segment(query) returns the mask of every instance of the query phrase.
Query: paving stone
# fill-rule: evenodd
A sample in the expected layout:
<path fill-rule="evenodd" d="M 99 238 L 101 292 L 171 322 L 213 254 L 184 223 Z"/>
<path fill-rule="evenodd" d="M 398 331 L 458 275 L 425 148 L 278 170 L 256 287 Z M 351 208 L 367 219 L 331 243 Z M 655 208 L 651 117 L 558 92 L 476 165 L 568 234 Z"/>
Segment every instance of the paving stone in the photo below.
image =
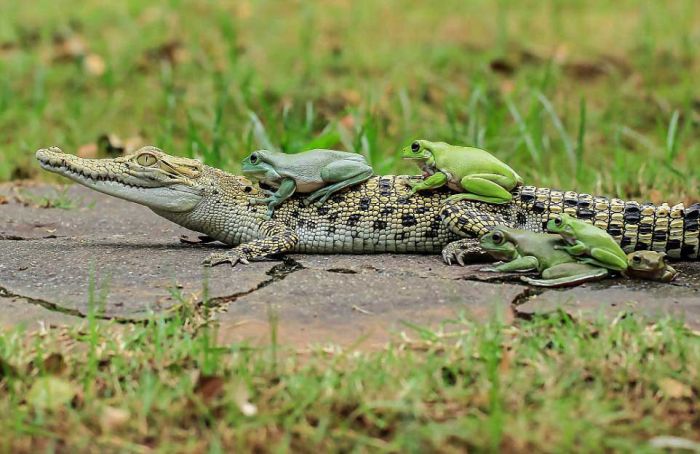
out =
<path fill-rule="evenodd" d="M 263 340 L 269 338 L 269 309 L 279 317 L 279 339 L 300 345 L 329 342 L 351 343 L 365 336 L 367 343 L 380 343 L 402 330 L 416 336 L 408 325 L 455 328 L 442 322 L 464 315 L 481 321 L 496 313 L 507 321 L 512 317 L 511 303 L 527 301 L 516 308 L 524 316 L 561 309 L 586 317 L 616 317 L 622 310 L 651 318 L 669 315 L 683 317 L 690 326 L 700 326 L 700 262 L 678 263 L 681 276 L 673 285 L 616 279 L 563 290 L 547 290 L 528 300 L 519 276 L 480 272 L 481 263 L 464 267 L 444 265 L 438 255 L 290 255 L 293 262 L 263 261 L 244 266 L 204 268 L 199 263 L 221 245 L 192 246 L 179 242 L 181 234 L 196 238 L 197 234 L 162 219 L 144 207 L 94 192 L 81 186 L 69 186 L 59 197 L 70 201 L 71 209 L 43 208 L 36 206 L 43 195 L 56 200 L 56 189 L 46 185 L 27 185 L 19 190 L 8 184 L 0 186 L 0 194 L 7 203 L 0 204 L 0 303 L 3 309 L 0 325 L 52 316 L 70 323 L 72 316 L 46 309 L 55 306 L 76 314 L 87 314 L 92 300 L 109 317 L 140 318 L 152 311 L 164 311 L 179 303 L 173 292 L 201 300 L 206 285 L 210 297 L 229 304 L 228 311 L 220 316 L 223 341 L 244 339 Z"/>
<path fill-rule="evenodd" d="M 280 342 L 299 344 L 331 341 L 343 344 L 353 343 L 364 337 L 369 344 L 386 341 L 391 334 L 401 330 L 409 332 L 415 337 L 417 333 L 410 328 L 410 323 L 438 329 L 441 324 L 448 329 L 459 326 L 448 322 L 463 318 L 482 321 L 495 316 L 508 323 L 512 318 L 511 302 L 527 290 L 524 286 L 508 284 L 491 284 L 470 281 L 414 277 L 410 279 L 373 272 L 352 274 L 311 269 L 306 269 L 289 274 L 285 279 L 238 299 L 219 317 L 221 324 L 220 334 L 223 342 L 246 339 L 256 342 L 266 341 L 270 334 L 270 317 L 279 319 L 278 334 Z"/>
<path fill-rule="evenodd" d="M 641 317 L 649 320 L 653 320 L 670 316 L 684 320 L 687 326 L 694 329 L 700 329 L 700 289 L 692 287 L 651 282 L 625 281 L 612 285 L 602 282 L 565 290 L 549 290 L 531 298 L 526 302 L 516 308 L 517 313 L 525 315 L 544 314 L 561 309 L 576 318 L 593 320 L 601 318 L 611 320 L 623 313 Z"/>
<path fill-rule="evenodd" d="M 7 297 L 0 296 L 0 329 L 5 329 L 15 327 L 22 326 L 29 331 L 37 330 L 43 327 L 81 324 L 85 322 L 83 318 L 76 317 L 59 312 L 47 309 L 32 303 L 23 298 Z"/>

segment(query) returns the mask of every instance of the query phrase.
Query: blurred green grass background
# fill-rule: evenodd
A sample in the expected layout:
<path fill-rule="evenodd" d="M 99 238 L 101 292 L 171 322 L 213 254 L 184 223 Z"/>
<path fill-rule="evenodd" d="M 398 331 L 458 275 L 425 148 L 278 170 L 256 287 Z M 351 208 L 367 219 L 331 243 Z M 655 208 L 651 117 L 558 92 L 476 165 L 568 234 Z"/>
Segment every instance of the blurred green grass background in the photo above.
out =
<path fill-rule="evenodd" d="M 97 138 L 107 133 L 129 144 L 154 144 L 174 154 L 202 157 L 208 164 L 237 172 L 241 158 L 258 147 L 273 147 L 292 152 L 315 147 L 332 147 L 365 153 L 378 173 L 416 172 L 412 165 L 397 159 L 397 151 L 415 137 L 485 147 L 513 166 L 531 184 L 652 200 L 689 201 L 698 197 L 700 110 L 698 48 L 700 33 L 697 0 L 654 2 L 627 0 L 487 0 L 424 2 L 410 0 L 366 1 L 193 1 L 145 2 L 51 1 L 13 2 L 4 0 L 0 20 L 0 179 L 49 178 L 33 163 L 33 152 L 41 146 L 58 145 L 68 152 L 95 153 Z"/>

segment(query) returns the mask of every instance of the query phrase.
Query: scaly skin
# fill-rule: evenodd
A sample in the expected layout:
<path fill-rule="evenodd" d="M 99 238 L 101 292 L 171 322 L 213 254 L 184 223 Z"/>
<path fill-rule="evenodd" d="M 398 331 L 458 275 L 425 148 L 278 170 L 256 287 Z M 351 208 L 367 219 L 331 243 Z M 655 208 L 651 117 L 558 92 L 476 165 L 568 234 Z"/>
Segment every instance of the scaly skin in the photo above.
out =
<path fill-rule="evenodd" d="M 569 254 L 556 247 L 562 244 L 562 238 L 558 236 L 515 229 L 500 226 L 493 229 L 482 237 L 480 241 L 480 246 L 495 259 L 507 262 L 497 266 L 483 269 L 485 271 L 510 272 L 525 272 L 535 270 L 541 275 L 542 279 L 534 279 L 527 277 L 521 277 L 522 280 L 533 285 L 548 287 L 556 287 L 577 285 L 586 282 L 603 278 L 609 274 L 607 269 L 579 262 Z"/>
<path fill-rule="evenodd" d="M 422 182 L 413 185 L 413 192 L 438 188 L 446 184 L 452 190 L 461 193 L 452 196 L 450 201 L 463 200 L 469 200 L 496 204 L 502 204 L 512 201 L 511 191 L 523 182 L 522 178 L 510 167 L 485 150 L 468 147 L 456 146 L 441 142 L 432 142 L 425 140 L 416 140 L 409 146 L 403 149 L 401 155 L 404 159 L 416 160 L 427 176 Z"/>
<path fill-rule="evenodd" d="M 477 239 L 497 225 L 541 232 L 550 216 L 564 211 L 589 221 L 608 231 L 626 250 L 649 249 L 664 251 L 671 257 L 697 259 L 699 205 L 655 206 L 528 186 L 515 188 L 511 203 L 498 205 L 467 201 L 447 202 L 450 192 L 443 189 L 411 197 L 410 183 L 420 181 L 420 177 L 398 176 L 375 176 L 364 182 L 335 194 L 322 207 L 306 206 L 302 198 L 293 196 L 277 209 L 272 219 L 267 218 L 264 207 L 250 204 L 249 199 L 263 194 L 246 178 L 232 175 L 190 159 L 173 157 L 150 147 L 145 152 L 156 157 L 156 162 L 141 157 L 144 151 L 140 150 L 134 155 L 112 159 L 89 160 L 62 153 L 58 148 L 38 150 L 36 156 L 43 168 L 62 175 L 93 189 L 150 207 L 154 212 L 174 222 L 235 247 L 227 254 L 216 254 L 207 261 L 212 264 L 248 260 L 284 252 L 325 253 L 376 253 L 385 252 L 442 253 L 447 263 L 484 258 Z"/>
<path fill-rule="evenodd" d="M 242 161 L 242 171 L 244 175 L 277 190 L 264 199 L 251 198 L 252 203 L 267 204 L 270 218 L 275 209 L 295 193 L 312 193 L 306 199 L 308 203 L 315 202 L 320 206 L 333 194 L 345 188 L 366 180 L 372 176 L 373 171 L 361 154 L 333 150 L 315 149 L 299 153 L 291 154 L 265 150 L 256 151 Z"/>

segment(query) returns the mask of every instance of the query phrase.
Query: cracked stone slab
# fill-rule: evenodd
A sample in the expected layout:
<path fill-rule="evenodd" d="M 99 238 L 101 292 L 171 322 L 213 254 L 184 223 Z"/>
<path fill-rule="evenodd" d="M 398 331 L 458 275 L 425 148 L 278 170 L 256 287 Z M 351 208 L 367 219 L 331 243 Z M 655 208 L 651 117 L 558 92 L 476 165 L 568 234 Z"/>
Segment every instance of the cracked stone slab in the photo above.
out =
<path fill-rule="evenodd" d="M 382 255 L 290 255 L 293 259 L 307 269 L 322 270 L 344 274 L 352 274 L 373 272 L 388 276 L 401 277 L 406 279 L 417 278 L 433 278 L 459 280 L 468 280 L 488 282 L 509 282 L 521 284 L 520 277 L 524 274 L 483 272 L 479 270 L 489 265 L 485 263 L 477 263 L 464 266 L 446 266 L 440 255 L 380 254 Z"/>
<path fill-rule="evenodd" d="M 525 303 L 517 306 L 516 312 L 521 315 L 547 314 L 558 310 L 562 310 L 574 317 L 592 320 L 604 319 L 611 320 L 623 313 L 641 317 L 647 320 L 656 320 L 666 317 L 671 317 L 683 320 L 690 329 L 700 329 L 700 290 L 696 287 L 649 282 L 624 281 L 612 284 L 601 282 L 566 290 L 550 290 L 532 297 Z"/>
<path fill-rule="evenodd" d="M 187 299 L 194 294 L 196 299 L 202 298 L 205 284 L 210 298 L 223 298 L 251 291 L 270 278 L 267 274 L 277 262 L 259 262 L 243 267 L 221 266 L 207 269 L 199 263 L 214 249 L 191 247 L 179 244 L 177 238 L 160 238 L 147 241 L 137 241 L 115 238 L 95 240 L 88 239 L 74 240 L 0 241 L 0 286 L 6 293 L 49 302 L 63 308 L 87 314 L 91 303 L 103 308 L 104 317 L 139 318 L 147 315 L 149 311 L 163 311 L 179 303 L 176 293 Z"/>
<path fill-rule="evenodd" d="M 267 261 L 233 268 L 226 266 L 206 268 L 201 265 L 202 260 L 217 249 L 216 245 L 201 247 L 181 244 L 179 238 L 183 233 L 195 238 L 197 234 L 161 218 L 144 207 L 101 194 L 80 186 L 70 186 L 63 195 L 74 202 L 75 209 L 40 208 L 19 204 L 11 194 L 16 193 L 3 185 L 6 194 L 10 194 L 9 203 L 0 205 L 0 240 L 0 271 L 0 287 L 4 293 L 41 301 L 84 315 L 92 302 L 103 308 L 105 317 L 140 318 L 152 311 L 163 311 L 179 303 L 173 291 L 189 298 L 194 294 L 201 299 L 205 282 L 211 298 L 225 298 L 251 291 L 271 278 L 267 274 L 278 262 Z M 54 191 L 45 185 L 24 187 L 24 193 L 37 197 Z M 94 280 L 94 291 L 90 289 L 91 275 Z M 24 240 L 8 239 L 15 236 Z"/>
<path fill-rule="evenodd" d="M 156 215 L 148 208 L 99 193 L 78 185 L 69 186 L 65 189 L 46 185 L 31 185 L 14 189 L 9 185 L 0 185 L 9 203 L 0 206 L 0 240 L 23 240 L 49 238 L 114 238 L 137 239 L 147 241 L 155 236 L 164 238 L 168 237 L 176 239 L 183 234 L 193 233 Z M 42 197 L 54 199 L 58 197 L 70 203 L 70 209 L 36 207 L 34 202 L 40 202 Z M 22 204 L 16 199 L 18 193 L 29 205 Z"/>
<path fill-rule="evenodd" d="M 461 280 L 406 277 L 373 272 L 350 274 L 314 269 L 303 269 L 288 275 L 285 279 L 238 299 L 229 306 L 227 312 L 219 315 L 221 342 L 228 342 L 246 339 L 255 342 L 266 342 L 270 335 L 270 316 L 278 318 L 278 337 L 280 342 L 297 346 L 325 342 L 348 344 L 364 339 L 363 344 L 375 344 L 387 341 L 394 332 L 405 331 L 417 338 L 418 333 L 411 328 L 411 324 L 435 328 L 441 325 L 448 329 L 456 327 L 448 322 L 465 318 L 475 320 L 485 320 L 495 316 L 509 323 L 512 319 L 511 302 L 527 291 L 525 286 L 506 284 L 493 284 Z"/>
<path fill-rule="evenodd" d="M 0 297 L 0 329 L 5 329 L 20 326 L 24 326 L 28 331 L 39 330 L 42 326 L 75 325 L 82 324 L 85 320 L 81 318 L 50 310 L 45 308 L 31 303 L 24 298 L 8 297 Z"/>

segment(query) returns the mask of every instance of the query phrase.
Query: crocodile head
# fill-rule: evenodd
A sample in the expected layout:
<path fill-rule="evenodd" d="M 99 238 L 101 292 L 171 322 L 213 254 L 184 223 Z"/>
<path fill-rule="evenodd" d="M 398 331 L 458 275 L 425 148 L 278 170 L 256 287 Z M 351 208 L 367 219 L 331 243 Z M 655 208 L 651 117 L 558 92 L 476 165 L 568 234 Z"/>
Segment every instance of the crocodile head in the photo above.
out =
<path fill-rule="evenodd" d="M 211 185 L 203 171 L 203 165 L 195 160 L 167 155 L 156 147 L 144 147 L 129 155 L 110 159 L 86 159 L 64 153 L 57 147 L 37 150 L 36 157 L 42 168 L 65 177 L 90 188 L 120 198 L 144 205 L 156 210 L 171 212 L 183 212 L 191 210 L 200 202 L 210 189 Z"/>

